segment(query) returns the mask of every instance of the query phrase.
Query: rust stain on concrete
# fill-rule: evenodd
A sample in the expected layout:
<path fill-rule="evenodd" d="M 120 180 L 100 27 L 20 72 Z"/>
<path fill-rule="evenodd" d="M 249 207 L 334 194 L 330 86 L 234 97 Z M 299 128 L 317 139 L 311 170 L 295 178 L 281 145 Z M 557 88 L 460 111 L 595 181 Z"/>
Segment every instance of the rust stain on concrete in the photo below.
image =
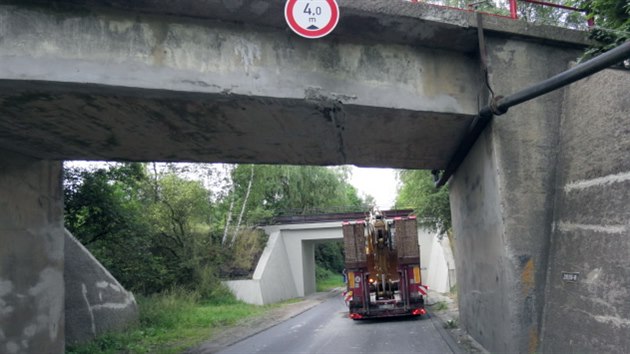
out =
<path fill-rule="evenodd" d="M 535 353 L 537 350 L 539 342 L 538 337 L 538 332 L 536 328 L 530 328 L 529 335 L 529 339 L 528 352 L 531 353 Z"/>
<path fill-rule="evenodd" d="M 523 270 L 521 275 L 521 279 L 523 286 L 523 293 L 527 294 L 532 290 L 534 286 L 535 280 L 534 276 L 535 270 L 533 259 L 530 258 L 526 264 Z"/>

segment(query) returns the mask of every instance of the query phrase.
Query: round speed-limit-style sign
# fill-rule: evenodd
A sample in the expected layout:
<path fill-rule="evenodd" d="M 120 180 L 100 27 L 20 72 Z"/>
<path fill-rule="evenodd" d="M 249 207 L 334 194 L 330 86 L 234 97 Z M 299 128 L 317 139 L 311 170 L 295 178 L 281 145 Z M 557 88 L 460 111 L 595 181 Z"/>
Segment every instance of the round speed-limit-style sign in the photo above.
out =
<path fill-rule="evenodd" d="M 327 35 L 333 31 L 337 24 L 339 19 L 339 7 L 335 0 L 287 0 L 285 7 L 285 18 L 290 28 L 299 35 L 306 38 L 320 38 Z"/>

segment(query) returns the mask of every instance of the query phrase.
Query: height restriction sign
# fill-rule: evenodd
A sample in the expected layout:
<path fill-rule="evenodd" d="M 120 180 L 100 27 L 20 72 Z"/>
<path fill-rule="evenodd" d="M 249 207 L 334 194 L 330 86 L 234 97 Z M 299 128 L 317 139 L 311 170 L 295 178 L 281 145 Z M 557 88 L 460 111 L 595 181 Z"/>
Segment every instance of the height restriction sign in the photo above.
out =
<path fill-rule="evenodd" d="M 320 38 L 327 35 L 333 31 L 337 24 L 339 19 L 339 9 L 336 0 L 287 0 L 285 7 L 285 18 L 290 28 L 299 35 L 306 38 Z"/>

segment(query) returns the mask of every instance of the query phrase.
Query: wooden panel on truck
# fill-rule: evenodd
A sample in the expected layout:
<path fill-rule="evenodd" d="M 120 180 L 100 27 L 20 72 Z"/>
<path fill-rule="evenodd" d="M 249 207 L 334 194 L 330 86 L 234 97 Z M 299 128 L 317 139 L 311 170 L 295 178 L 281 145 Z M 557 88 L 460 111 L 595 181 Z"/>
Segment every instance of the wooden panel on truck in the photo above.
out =
<path fill-rule="evenodd" d="M 349 269 L 357 268 L 366 266 L 365 241 L 365 227 L 363 223 L 358 223 L 356 224 L 346 224 L 342 226 L 344 241 L 345 258 L 346 262 L 346 268 Z"/>
<path fill-rule="evenodd" d="M 403 219 L 401 220 L 395 220 L 394 222 L 396 242 L 399 262 L 402 264 L 408 264 L 413 263 L 418 264 L 420 255 L 418 243 L 417 226 L 416 219 Z"/>

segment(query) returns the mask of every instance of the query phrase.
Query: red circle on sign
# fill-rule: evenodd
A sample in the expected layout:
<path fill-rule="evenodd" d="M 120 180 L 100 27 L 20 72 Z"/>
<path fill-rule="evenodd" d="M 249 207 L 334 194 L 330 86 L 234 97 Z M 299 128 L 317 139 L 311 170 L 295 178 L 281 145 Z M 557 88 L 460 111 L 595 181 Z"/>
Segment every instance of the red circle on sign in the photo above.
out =
<path fill-rule="evenodd" d="M 331 17 L 328 23 L 320 29 L 316 30 L 309 30 L 300 26 L 295 19 L 293 13 L 294 8 L 298 0 L 288 0 L 285 6 L 285 19 L 293 31 L 306 38 L 320 38 L 330 33 L 337 25 L 339 18 L 339 9 L 335 0 L 326 0 L 331 9 Z"/>

